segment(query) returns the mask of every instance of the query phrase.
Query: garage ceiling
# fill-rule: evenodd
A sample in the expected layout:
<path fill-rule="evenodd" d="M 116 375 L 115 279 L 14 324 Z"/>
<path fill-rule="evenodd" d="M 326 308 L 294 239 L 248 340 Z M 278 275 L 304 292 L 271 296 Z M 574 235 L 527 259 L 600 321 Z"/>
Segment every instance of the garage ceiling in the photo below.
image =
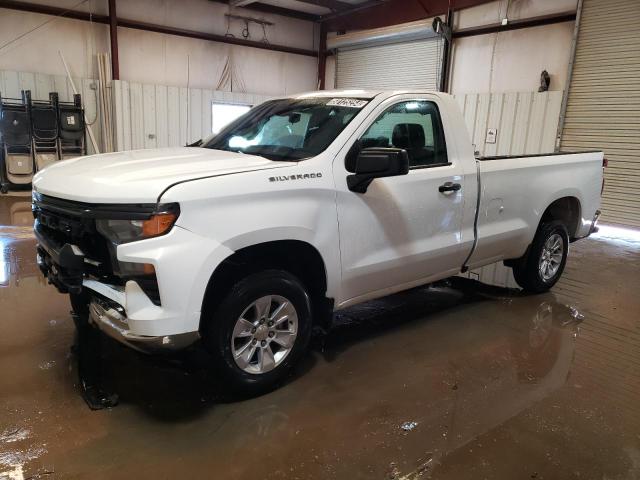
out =
<path fill-rule="evenodd" d="M 365 3 L 369 0 L 261 0 L 262 3 L 289 9 L 308 13 L 319 16 L 327 15 L 336 12 L 342 12 L 351 8 L 355 5 Z M 239 1 L 244 3 L 244 0 Z"/>
<path fill-rule="evenodd" d="M 492 0 L 211 0 L 217 2 L 269 13 L 273 13 L 316 21 L 326 22 L 329 30 L 335 31 L 374 28 L 419 20 L 446 13 L 448 8 L 461 9 L 488 2 Z M 366 15 L 361 14 L 366 10 Z"/>

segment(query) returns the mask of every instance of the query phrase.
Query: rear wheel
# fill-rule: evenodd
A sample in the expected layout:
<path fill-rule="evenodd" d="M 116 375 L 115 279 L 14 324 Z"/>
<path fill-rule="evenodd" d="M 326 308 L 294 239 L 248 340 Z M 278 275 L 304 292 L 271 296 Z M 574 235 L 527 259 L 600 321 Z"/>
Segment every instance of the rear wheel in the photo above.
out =
<path fill-rule="evenodd" d="M 555 221 L 541 224 L 535 236 L 528 253 L 513 266 L 514 279 L 526 291 L 534 293 L 542 293 L 552 288 L 562 275 L 566 262 L 569 244 L 567 229 L 563 223 Z"/>
<path fill-rule="evenodd" d="M 203 340 L 205 346 L 212 356 L 215 369 L 236 391 L 246 394 L 259 394 L 273 389 L 287 376 L 306 350 L 310 339 L 312 319 L 309 296 L 301 282 L 295 277 L 287 272 L 279 270 L 269 270 L 249 275 L 235 284 L 217 308 L 205 308 Z"/>

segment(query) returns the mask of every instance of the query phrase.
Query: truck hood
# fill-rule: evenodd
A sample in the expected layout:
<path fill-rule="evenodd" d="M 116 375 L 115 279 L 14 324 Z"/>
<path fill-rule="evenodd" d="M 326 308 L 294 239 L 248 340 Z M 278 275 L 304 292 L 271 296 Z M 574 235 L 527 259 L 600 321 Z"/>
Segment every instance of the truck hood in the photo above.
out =
<path fill-rule="evenodd" d="M 152 203 L 157 201 L 162 192 L 173 184 L 201 178 L 289 166 L 290 162 L 271 161 L 262 157 L 232 152 L 201 148 L 181 147 L 141 150 L 94 155 L 58 162 L 37 173 L 33 181 L 34 189 L 45 195 L 90 203 Z"/>

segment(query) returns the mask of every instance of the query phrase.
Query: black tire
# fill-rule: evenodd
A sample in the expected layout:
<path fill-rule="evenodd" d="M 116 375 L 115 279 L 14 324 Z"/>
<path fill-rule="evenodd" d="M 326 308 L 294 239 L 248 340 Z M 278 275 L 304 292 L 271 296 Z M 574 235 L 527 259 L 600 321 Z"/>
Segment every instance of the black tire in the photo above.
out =
<path fill-rule="evenodd" d="M 553 287 L 562 275 L 566 263 L 569 245 L 569 239 L 566 227 L 562 222 L 554 221 L 550 222 L 541 223 L 527 254 L 513 265 L 513 271 L 515 280 L 525 291 L 533 293 L 542 293 L 547 291 Z M 562 242 L 562 257 L 558 270 L 549 278 L 544 278 L 539 268 L 545 245 L 548 240 L 555 235 L 560 235 Z"/>
<path fill-rule="evenodd" d="M 311 304 L 309 296 L 303 285 L 296 277 L 285 271 L 279 270 L 267 270 L 249 275 L 236 283 L 218 305 L 205 305 L 202 322 L 202 330 L 203 344 L 212 357 L 214 369 L 235 393 L 252 396 L 267 392 L 275 388 L 284 380 L 306 351 L 311 336 L 312 326 Z M 293 305 L 297 314 L 297 334 L 289 353 L 272 370 L 262 373 L 250 373 L 241 368 L 236 362 L 232 349 L 233 330 L 239 318 L 252 303 L 260 298 L 268 295 L 284 297 Z"/>

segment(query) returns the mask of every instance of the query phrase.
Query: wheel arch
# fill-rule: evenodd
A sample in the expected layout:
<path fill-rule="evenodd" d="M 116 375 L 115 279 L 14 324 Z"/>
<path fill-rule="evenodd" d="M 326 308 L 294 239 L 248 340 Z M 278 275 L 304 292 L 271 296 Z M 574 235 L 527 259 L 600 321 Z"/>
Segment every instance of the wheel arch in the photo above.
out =
<path fill-rule="evenodd" d="M 327 270 L 323 257 L 316 247 L 305 241 L 301 240 L 288 239 L 262 242 L 246 246 L 237 250 L 218 265 L 213 272 L 208 282 L 203 300 L 202 313 L 199 327 L 201 332 L 205 321 L 235 283 L 249 274 L 268 269 L 280 269 L 285 270 L 297 277 L 303 284 L 310 294 L 314 320 L 314 324 L 323 328 L 328 326 L 330 319 L 330 313 L 333 309 L 333 300 L 327 297 L 328 275 Z"/>
<path fill-rule="evenodd" d="M 508 259 L 504 260 L 504 265 L 511 268 L 528 255 L 534 238 L 536 234 L 544 223 L 555 221 L 559 221 L 563 223 L 567 230 L 570 242 L 574 239 L 581 225 L 582 205 L 580 199 L 576 196 L 570 195 L 560 196 L 551 201 L 546 208 L 541 214 L 537 225 L 531 236 L 531 240 L 522 256 L 518 258 Z"/>
<path fill-rule="evenodd" d="M 570 239 L 575 238 L 581 225 L 582 213 L 582 206 L 579 198 L 572 195 L 568 195 L 557 198 L 549 204 L 541 216 L 538 229 L 542 223 L 553 221 L 561 221 L 566 227 Z"/>

